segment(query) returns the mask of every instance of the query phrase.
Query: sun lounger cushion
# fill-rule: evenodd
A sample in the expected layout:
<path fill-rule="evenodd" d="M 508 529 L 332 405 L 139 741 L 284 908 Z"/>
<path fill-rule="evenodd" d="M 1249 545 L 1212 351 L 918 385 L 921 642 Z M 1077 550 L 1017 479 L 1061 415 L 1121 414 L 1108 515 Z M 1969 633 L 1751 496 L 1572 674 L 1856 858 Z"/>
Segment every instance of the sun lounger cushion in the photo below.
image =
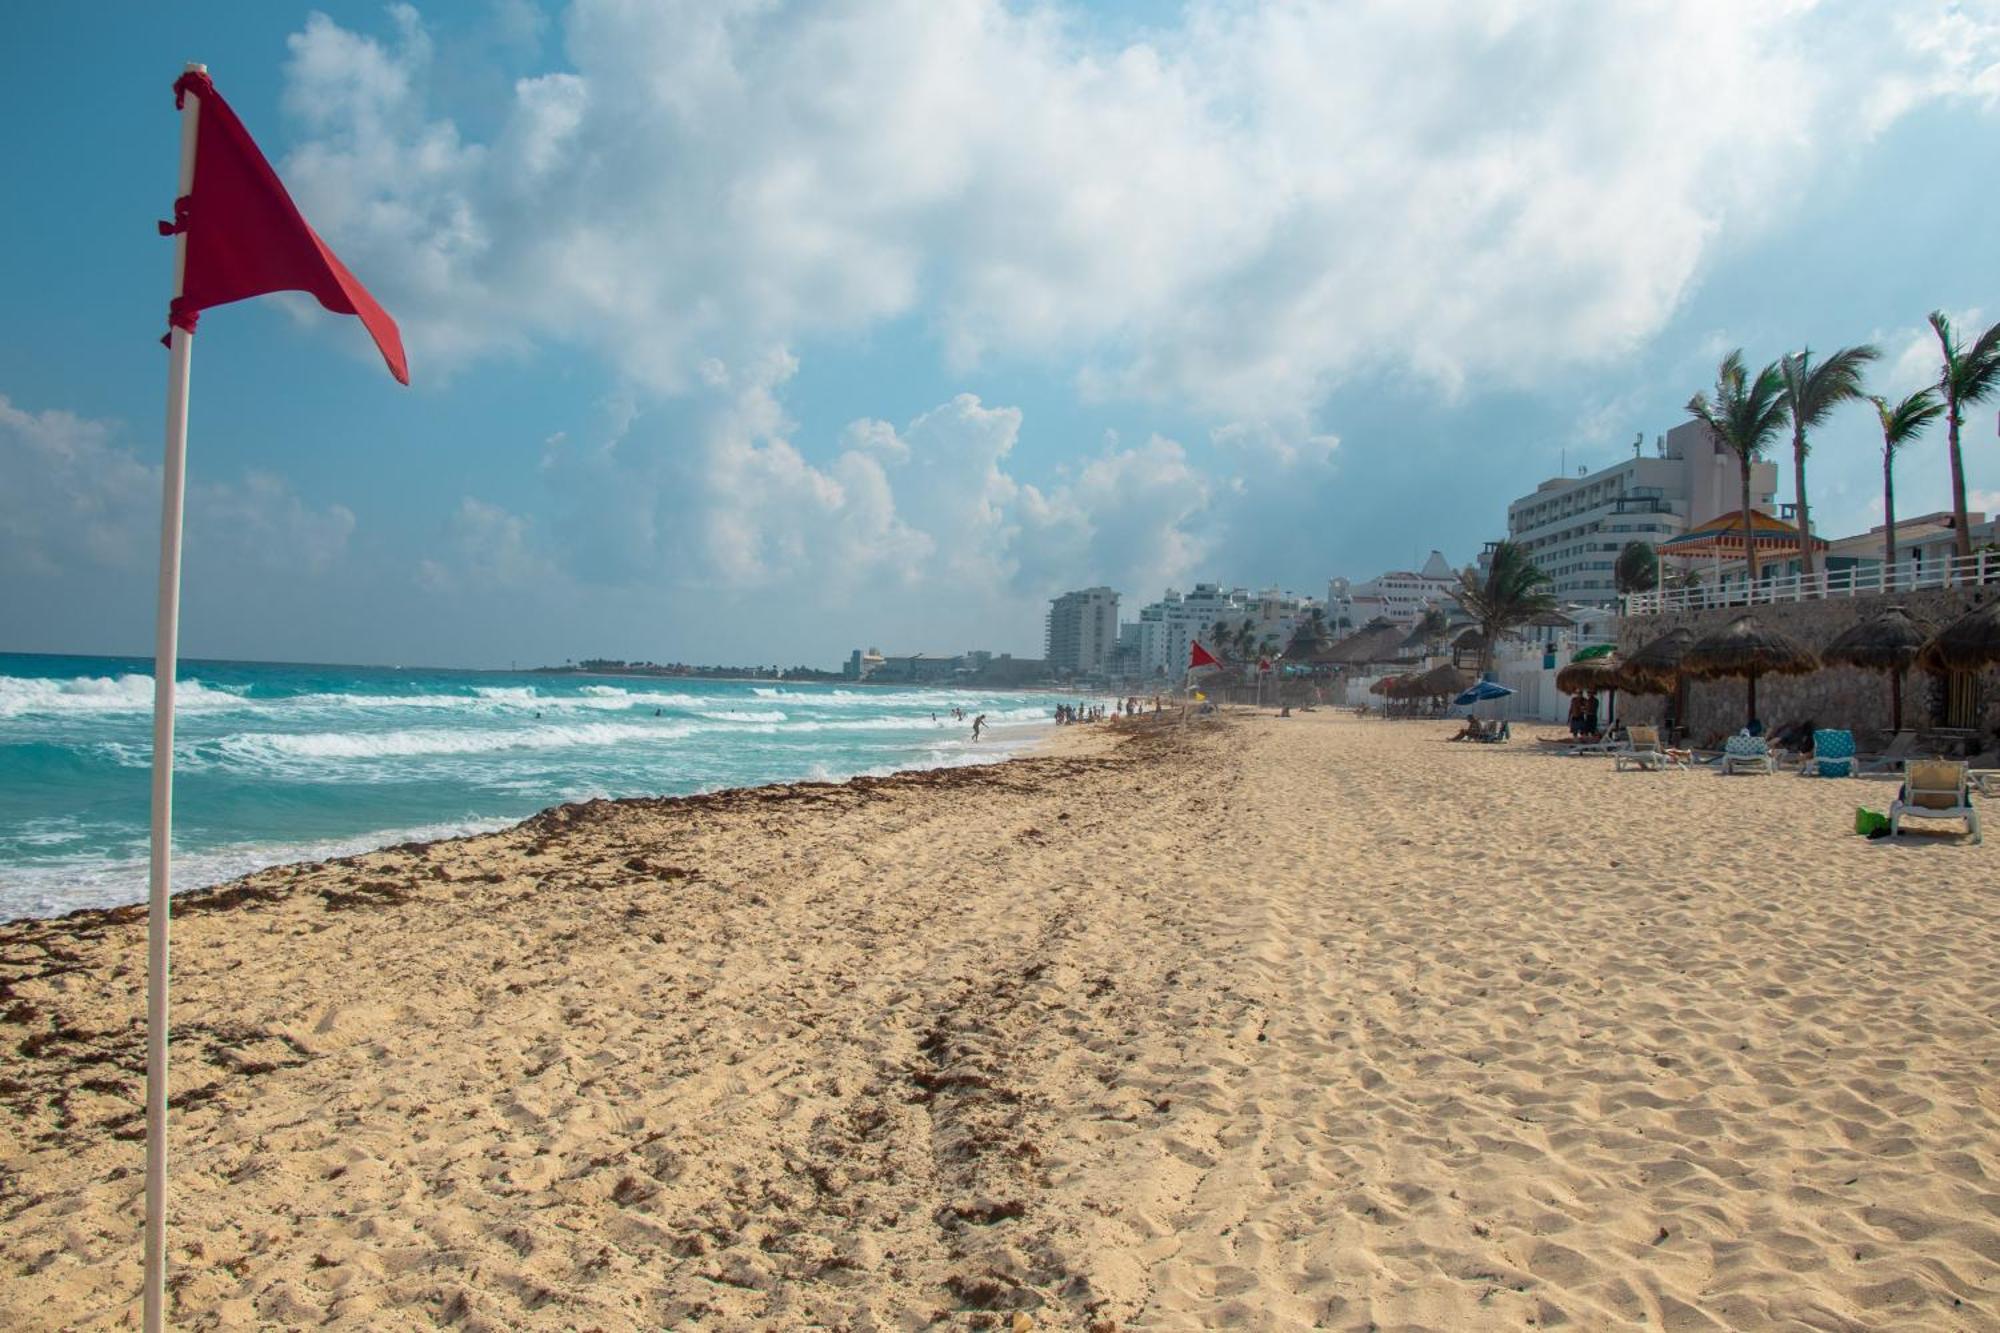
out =
<path fill-rule="evenodd" d="M 1814 732 L 1813 745 L 1813 769 L 1820 777 L 1846 777 L 1852 774 L 1856 748 L 1854 734 L 1848 730 L 1819 729 Z"/>

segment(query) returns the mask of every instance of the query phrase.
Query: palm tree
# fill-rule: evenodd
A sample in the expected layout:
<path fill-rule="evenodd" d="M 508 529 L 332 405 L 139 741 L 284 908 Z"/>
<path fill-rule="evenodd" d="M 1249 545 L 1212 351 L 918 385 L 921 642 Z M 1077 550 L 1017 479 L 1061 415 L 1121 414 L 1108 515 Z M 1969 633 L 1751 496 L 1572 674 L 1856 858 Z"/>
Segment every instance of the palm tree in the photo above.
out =
<path fill-rule="evenodd" d="M 1929 423 L 1947 410 L 1933 389 L 1925 388 L 1909 395 L 1892 407 L 1882 396 L 1870 398 L 1877 410 L 1883 435 L 1883 467 L 1885 534 L 1884 590 L 1896 564 L 1895 519 L 1893 492 L 1893 461 L 1898 450 L 1917 436 Z"/>
<path fill-rule="evenodd" d="M 1459 604 L 1477 620 L 1483 640 L 1480 652 L 1480 675 L 1490 672 L 1500 635 L 1555 608 L 1555 598 L 1547 589 L 1551 578 L 1535 566 L 1527 549 L 1516 542 L 1502 540 L 1494 544 L 1485 574 L 1469 567 L 1460 574 L 1461 585 L 1456 594 Z"/>
<path fill-rule="evenodd" d="M 1449 616 L 1441 606 L 1427 606 L 1416 626 L 1417 631 L 1421 634 L 1429 652 L 1435 654 L 1449 629 Z"/>
<path fill-rule="evenodd" d="M 1656 550 L 1651 544 L 1636 540 L 1626 544 L 1619 554 L 1614 571 L 1614 580 L 1617 591 L 1622 594 L 1652 591 L 1660 583 L 1660 564 Z"/>
<path fill-rule="evenodd" d="M 1254 621 L 1248 618 L 1242 621 L 1235 634 L 1234 640 L 1239 656 L 1248 658 L 1254 648 L 1255 632 Z"/>
<path fill-rule="evenodd" d="M 1955 523 L 1955 554 L 1961 558 L 1971 555 L 1971 541 L 1968 529 L 1964 477 L 1959 434 L 1965 407 L 1979 403 L 2000 389 L 2000 322 L 1985 330 L 1969 349 L 1960 347 L 1956 334 L 1943 311 L 1933 311 L 1928 319 L 1939 340 L 1943 359 L 1939 383 L 1947 412 L 1947 425 Z"/>
<path fill-rule="evenodd" d="M 1808 430 L 1823 423 L 1839 404 L 1864 397 L 1861 378 L 1864 365 L 1880 358 L 1875 347 L 1865 344 L 1838 350 L 1815 367 L 1811 364 L 1809 348 L 1781 359 L 1785 405 L 1792 423 L 1798 526 L 1801 538 L 1801 570 L 1806 576 L 1815 572 L 1815 555 L 1810 546 L 1810 528 L 1804 464 L 1809 451 Z"/>
<path fill-rule="evenodd" d="M 1698 393 L 1688 402 L 1686 411 L 1709 427 L 1719 442 L 1739 458 L 1742 524 L 1749 581 L 1754 584 L 1758 578 L 1750 491 L 1752 468 L 1787 421 L 1783 373 L 1777 364 L 1766 365 L 1751 381 L 1743 361 L 1741 349 L 1736 349 L 1719 366 L 1713 401 L 1706 393 Z"/>
<path fill-rule="evenodd" d="M 1296 659 L 1306 659 L 1317 655 L 1326 645 L 1329 638 L 1324 610 L 1314 606 L 1297 625 L 1286 648 L 1287 656 Z"/>
<path fill-rule="evenodd" d="M 1231 633 L 1225 620 L 1219 618 L 1210 628 L 1211 647 L 1219 654 L 1227 653 L 1231 637 Z"/>

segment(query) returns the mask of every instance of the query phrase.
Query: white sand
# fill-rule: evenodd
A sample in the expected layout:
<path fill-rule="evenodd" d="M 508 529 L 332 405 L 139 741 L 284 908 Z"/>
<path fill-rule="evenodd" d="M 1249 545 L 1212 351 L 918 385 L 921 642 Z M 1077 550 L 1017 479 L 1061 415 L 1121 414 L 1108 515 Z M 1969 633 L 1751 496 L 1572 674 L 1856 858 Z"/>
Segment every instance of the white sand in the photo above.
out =
<path fill-rule="evenodd" d="M 1324 713 L 1253 720 L 985 770 L 589 811 L 485 838 L 251 878 L 249 901 L 177 922 L 174 1294 L 184 1327 L 636 1329 L 665 1327 L 1338 1328 L 2000 1328 L 2000 841 L 1869 843 L 1848 833 L 1856 803 L 1887 806 L 1888 783 L 1611 771 L 1611 764 L 1441 742 L 1448 725 L 1367 723 Z M 0 1327 L 121 1327 L 136 1321 L 141 1144 L 130 1135 L 140 1087 L 144 923 L 101 916 L 0 928 Z"/>

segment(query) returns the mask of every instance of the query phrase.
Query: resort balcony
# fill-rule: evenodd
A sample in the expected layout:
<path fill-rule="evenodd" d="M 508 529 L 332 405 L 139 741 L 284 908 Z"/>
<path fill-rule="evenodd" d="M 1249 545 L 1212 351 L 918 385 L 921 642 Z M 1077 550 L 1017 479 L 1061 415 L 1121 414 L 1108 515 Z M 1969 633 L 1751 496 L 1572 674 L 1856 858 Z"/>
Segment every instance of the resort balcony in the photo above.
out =
<path fill-rule="evenodd" d="M 1986 549 L 1964 556 L 1926 561 L 1923 565 L 1872 566 L 1818 571 L 1812 574 L 1792 573 L 1747 582 L 1740 577 L 1624 595 L 1620 603 L 1624 616 L 1643 616 L 1675 611 L 1903 593 L 1916 590 L 2000 584 L 2000 551 Z"/>

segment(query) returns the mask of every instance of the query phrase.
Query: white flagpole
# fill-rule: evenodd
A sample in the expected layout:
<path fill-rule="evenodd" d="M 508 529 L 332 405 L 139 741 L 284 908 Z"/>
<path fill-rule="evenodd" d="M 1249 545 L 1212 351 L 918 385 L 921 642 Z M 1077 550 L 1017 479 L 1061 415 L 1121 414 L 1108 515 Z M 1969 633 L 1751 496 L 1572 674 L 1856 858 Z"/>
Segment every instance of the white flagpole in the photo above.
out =
<path fill-rule="evenodd" d="M 192 334 L 171 326 L 156 632 L 154 722 L 151 797 L 151 856 L 149 882 L 146 1213 L 144 1237 L 144 1330 L 157 1333 L 164 1329 L 166 1245 L 170 882 L 172 803 L 172 760 L 186 442 Z M 177 199 L 192 193 L 200 99 L 191 92 L 183 98 Z M 187 238 L 184 232 L 175 235 L 173 295 L 179 298 L 184 284 Z M 187 72 L 205 72 L 204 65 L 189 63 Z"/>

